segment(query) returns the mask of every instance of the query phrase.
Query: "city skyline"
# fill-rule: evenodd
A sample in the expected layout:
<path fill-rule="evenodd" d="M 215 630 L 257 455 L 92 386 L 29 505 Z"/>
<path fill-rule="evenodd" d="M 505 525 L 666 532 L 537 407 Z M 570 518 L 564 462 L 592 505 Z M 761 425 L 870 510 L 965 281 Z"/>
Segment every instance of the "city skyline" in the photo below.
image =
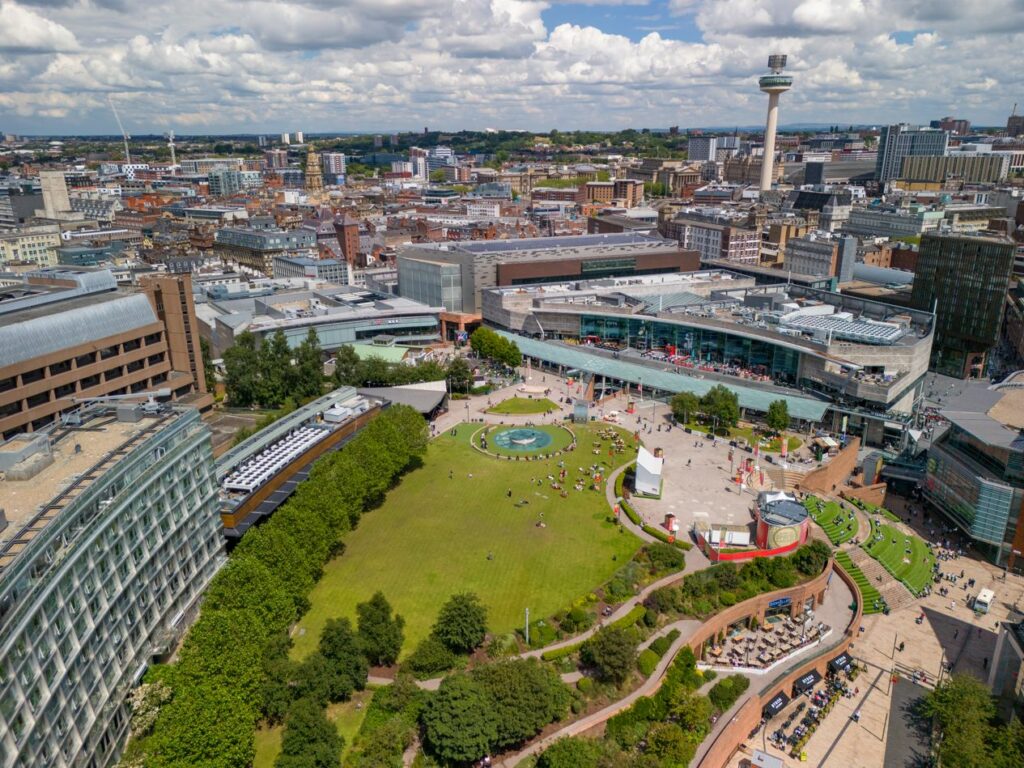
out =
<path fill-rule="evenodd" d="M 473 0 L 351 3 L 340 9 L 318 0 L 246 3 L 229 0 L 149 4 L 139 8 L 118 0 L 67 0 L 58 3 L 0 0 L 0 130 L 30 134 L 116 134 L 117 128 L 107 97 L 114 97 L 129 133 L 141 134 L 175 130 L 181 134 L 304 130 L 308 132 L 504 128 L 532 131 L 763 124 L 763 97 L 756 86 L 768 53 L 787 52 L 794 81 L 782 124 L 926 122 L 949 113 L 967 118 L 977 125 L 1002 125 L 1024 87 L 1024 74 L 1000 63 L 1011 59 L 1024 31 L 1024 8 L 1010 0 L 994 1 L 983 16 L 958 3 L 880 2 L 873 0 L 727 0 L 715 3 L 689 0 L 594 0 L 584 3 Z"/>

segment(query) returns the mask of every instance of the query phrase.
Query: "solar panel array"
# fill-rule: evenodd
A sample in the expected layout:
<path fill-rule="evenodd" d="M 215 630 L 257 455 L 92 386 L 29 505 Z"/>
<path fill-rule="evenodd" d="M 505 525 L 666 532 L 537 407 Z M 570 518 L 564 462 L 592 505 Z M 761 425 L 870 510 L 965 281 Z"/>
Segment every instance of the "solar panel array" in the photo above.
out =
<path fill-rule="evenodd" d="M 830 334 L 835 338 L 881 345 L 895 344 L 906 333 L 899 325 L 885 323 L 873 323 L 857 320 L 848 320 L 830 316 L 805 315 L 786 320 L 782 323 L 787 327 L 824 334 Z"/>
<path fill-rule="evenodd" d="M 251 492 L 263 484 L 291 462 L 304 453 L 313 445 L 327 437 L 332 431 L 330 427 L 319 425 L 305 425 L 297 428 L 281 439 L 254 456 L 239 467 L 225 479 L 223 486 L 226 490 Z"/>

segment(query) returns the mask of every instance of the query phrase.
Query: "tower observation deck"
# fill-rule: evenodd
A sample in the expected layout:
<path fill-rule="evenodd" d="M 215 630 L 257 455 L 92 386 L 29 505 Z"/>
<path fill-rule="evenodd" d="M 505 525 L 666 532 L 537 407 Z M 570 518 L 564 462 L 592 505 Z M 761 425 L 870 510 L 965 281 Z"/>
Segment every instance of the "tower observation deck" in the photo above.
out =
<path fill-rule="evenodd" d="M 775 144 L 778 115 L 778 104 L 779 96 L 790 89 L 792 85 L 792 77 L 782 73 L 787 63 L 787 56 L 782 54 L 774 54 L 769 57 L 768 66 L 772 73 L 759 78 L 759 87 L 761 91 L 769 94 L 769 101 L 766 125 L 760 182 L 760 191 L 765 192 L 771 189 L 773 177 L 773 169 L 775 157 Z"/>

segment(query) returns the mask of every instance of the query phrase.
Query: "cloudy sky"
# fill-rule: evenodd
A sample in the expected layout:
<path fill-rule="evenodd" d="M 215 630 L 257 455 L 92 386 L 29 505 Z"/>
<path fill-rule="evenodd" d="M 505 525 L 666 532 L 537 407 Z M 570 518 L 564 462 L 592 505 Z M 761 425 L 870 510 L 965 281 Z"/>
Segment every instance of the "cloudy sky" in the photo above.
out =
<path fill-rule="evenodd" d="M 952 113 L 983 125 L 1004 123 L 1015 100 L 1024 104 L 1024 0 L 625 0 L 297 0 L 0 0 L 0 131 L 23 133 L 114 133 L 117 128 L 106 100 L 115 98 L 129 132 L 372 131 L 501 127 L 530 130 L 759 124 L 765 101 L 755 86 L 769 52 L 787 52 L 795 85 L 783 98 L 781 122 L 920 122 Z"/>

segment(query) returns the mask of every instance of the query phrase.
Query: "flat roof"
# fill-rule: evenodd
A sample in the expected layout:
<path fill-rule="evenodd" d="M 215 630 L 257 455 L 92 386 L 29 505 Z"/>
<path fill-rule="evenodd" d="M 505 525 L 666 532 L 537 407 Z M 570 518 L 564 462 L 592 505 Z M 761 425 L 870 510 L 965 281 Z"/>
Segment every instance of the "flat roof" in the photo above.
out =
<path fill-rule="evenodd" d="M 106 471 L 123 458 L 119 450 L 157 429 L 178 411 L 165 411 L 160 418 L 146 417 L 136 422 L 120 422 L 110 409 L 103 409 L 83 423 L 81 427 L 57 427 L 49 440 L 53 461 L 28 480 L 12 480 L 8 471 L 0 482 L 0 507 L 4 510 L 11 526 L 0 535 L 5 544 L 0 550 L 0 568 L 9 566 L 30 540 L 47 526 L 72 499 L 78 496 Z M 42 508 L 54 503 L 58 508 L 48 511 Z"/>
<path fill-rule="evenodd" d="M 516 343 L 523 354 L 569 368 L 583 370 L 591 373 L 670 392 L 688 391 L 700 397 L 720 382 L 654 369 L 646 366 L 591 354 L 583 349 L 525 337 L 498 330 L 499 334 Z M 786 401 L 790 415 L 795 418 L 816 422 L 820 420 L 831 404 L 827 401 L 822 401 L 800 396 L 783 394 L 776 391 L 765 391 L 729 384 L 723 384 L 738 395 L 740 407 L 766 413 L 771 402 L 781 399 Z"/>
<path fill-rule="evenodd" d="M 504 253 L 518 251 L 554 250 L 559 249 L 634 245 L 679 247 L 678 241 L 632 232 L 548 237 L 481 241 L 447 244 L 451 250 L 460 250 L 471 253 Z"/>

